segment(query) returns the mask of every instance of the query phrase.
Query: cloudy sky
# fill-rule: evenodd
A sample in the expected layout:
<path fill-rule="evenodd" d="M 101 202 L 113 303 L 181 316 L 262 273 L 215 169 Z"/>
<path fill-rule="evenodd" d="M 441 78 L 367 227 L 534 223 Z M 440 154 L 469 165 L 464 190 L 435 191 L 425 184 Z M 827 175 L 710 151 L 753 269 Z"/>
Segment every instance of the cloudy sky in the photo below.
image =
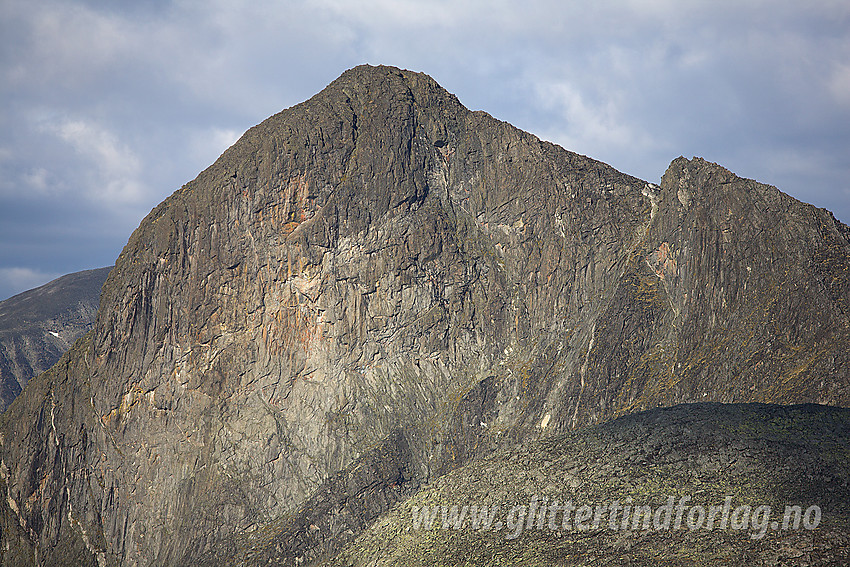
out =
<path fill-rule="evenodd" d="M 625 0 L 586 2 L 555 0 L 363 0 L 190 0 L 169 2 L 164 0 L 0 0 L 0 300 L 69 272 L 112 264 L 133 230 L 152 207 L 207 166 L 246 129 L 274 113 L 312 96 L 346 69 L 362 63 L 389 64 L 428 73 L 470 108 L 483 110 L 574 151 L 600 159 L 625 172 L 656 183 L 671 160 L 680 155 L 705 157 L 743 176 L 769 183 L 800 199 L 831 210 L 844 222 L 850 222 L 850 6 L 846 0 L 769 1 Z"/>

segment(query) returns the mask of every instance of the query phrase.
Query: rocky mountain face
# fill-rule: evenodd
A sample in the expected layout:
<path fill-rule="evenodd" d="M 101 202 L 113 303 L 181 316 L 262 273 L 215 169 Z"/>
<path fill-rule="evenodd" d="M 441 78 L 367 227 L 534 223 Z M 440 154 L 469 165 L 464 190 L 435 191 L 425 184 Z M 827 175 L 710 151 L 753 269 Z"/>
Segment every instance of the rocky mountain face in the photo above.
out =
<path fill-rule="evenodd" d="M 102 286 L 112 267 L 108 267 L 65 275 L 44 285 L 0 302 L 0 414 L 13 401 L 31 378 L 50 368 L 73 343 L 91 328 L 95 320 Z"/>
<path fill-rule="evenodd" d="M 362 66 L 348 71 L 316 96 L 253 127 L 209 168 L 154 209 L 135 231 L 105 283 L 95 327 L 50 370 L 31 382 L 0 420 L 1 565 L 199 565 L 303 563 L 337 551 L 391 507 L 415 493 L 423 484 L 475 458 L 646 408 L 693 401 L 798 403 L 807 402 L 847 406 L 850 397 L 850 230 L 828 213 L 700 159 L 675 159 L 657 186 L 533 137 L 482 112 L 471 112 L 427 76 L 391 68 Z"/>

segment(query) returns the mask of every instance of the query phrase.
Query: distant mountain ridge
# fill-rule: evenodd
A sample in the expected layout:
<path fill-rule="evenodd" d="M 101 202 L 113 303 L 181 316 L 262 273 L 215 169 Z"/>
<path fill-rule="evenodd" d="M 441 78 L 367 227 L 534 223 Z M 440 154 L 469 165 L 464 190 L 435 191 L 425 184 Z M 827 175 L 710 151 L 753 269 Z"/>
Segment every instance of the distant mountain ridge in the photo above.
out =
<path fill-rule="evenodd" d="M 210 565 L 251 564 L 291 564 L 342 548 L 389 510 L 444 474 L 475 460 L 645 409 L 695 402 L 850 405 L 850 232 L 829 213 L 699 158 L 673 160 L 657 186 L 547 142 L 479 111 L 471 112 L 427 75 L 386 67 L 359 66 L 346 72 L 321 92 L 250 129 L 211 166 L 152 210 L 130 238 L 105 282 L 95 326 L 48 371 L 33 379 L 0 419 L 0 565 Z"/>
<path fill-rule="evenodd" d="M 68 274 L 34 289 L 23 292 L 0 302 L 0 412 L 4 411 L 31 378 L 49 369 L 74 342 L 89 330 L 95 321 L 102 286 L 111 268 L 107 267 Z"/>

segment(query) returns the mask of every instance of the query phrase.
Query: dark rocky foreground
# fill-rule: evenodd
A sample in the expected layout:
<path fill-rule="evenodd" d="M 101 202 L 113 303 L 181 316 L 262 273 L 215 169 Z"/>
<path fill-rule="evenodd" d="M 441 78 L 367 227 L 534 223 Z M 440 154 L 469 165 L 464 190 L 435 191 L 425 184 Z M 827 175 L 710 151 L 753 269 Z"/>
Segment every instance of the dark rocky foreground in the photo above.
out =
<path fill-rule="evenodd" d="M 105 283 L 96 325 L 56 365 L 33 381 L 0 419 L 0 565 L 219 565 L 290 560 L 335 551 L 424 484 L 470 461 L 643 409 L 690 401 L 850 404 L 850 230 L 828 213 L 700 159 L 675 159 L 657 186 L 546 142 L 480 112 L 471 112 L 426 75 L 366 65 L 347 72 L 310 100 L 282 112 L 250 130 L 209 168 L 154 209 L 135 231 Z"/>
<path fill-rule="evenodd" d="M 816 405 L 784 406 L 757 404 L 691 404 L 643 412 L 478 460 L 447 474 L 387 514 L 327 564 L 335 566 L 538 565 L 803 566 L 850 565 L 850 410 Z M 453 505 L 502 505 L 489 529 L 474 529 L 469 515 L 460 527 L 443 528 L 442 509 L 430 528 L 414 527 L 413 518 L 423 509 Z M 565 529 L 563 510 L 552 515 L 552 503 L 592 507 L 594 515 L 575 524 L 576 512 L 572 511 Z M 596 505 L 615 502 L 631 507 L 623 530 L 624 510 L 604 511 L 595 528 Z M 799 506 L 802 513 L 796 530 L 792 519 L 783 530 L 785 506 Z M 636 524 L 631 510 L 646 504 L 654 511 L 648 524 L 640 515 Z M 547 507 L 542 516 L 537 507 L 530 525 L 526 519 L 535 501 Z M 822 514 L 816 523 L 813 509 L 807 523 L 803 520 L 809 507 L 816 505 Z M 708 530 L 708 511 L 712 505 L 721 508 Z M 726 497 L 731 497 L 725 528 L 722 510 Z M 679 502 L 683 503 L 680 527 L 675 529 Z M 672 495 L 674 504 L 668 517 L 663 510 Z M 525 505 L 524 509 L 510 516 L 512 505 Z M 755 513 L 763 505 L 771 508 Z"/>
<path fill-rule="evenodd" d="M 0 302 L 0 414 L 11 403 L 30 379 L 50 368 L 73 343 L 91 328 L 95 320 L 102 286 L 112 267 L 108 267 L 65 275 L 44 285 Z"/>

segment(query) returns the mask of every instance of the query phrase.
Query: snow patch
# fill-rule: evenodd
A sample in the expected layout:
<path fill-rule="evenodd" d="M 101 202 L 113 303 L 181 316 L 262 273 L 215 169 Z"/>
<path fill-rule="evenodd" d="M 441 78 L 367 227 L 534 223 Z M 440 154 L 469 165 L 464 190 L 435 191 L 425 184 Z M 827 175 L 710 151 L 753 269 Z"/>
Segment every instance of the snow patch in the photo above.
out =
<path fill-rule="evenodd" d="M 651 204 L 651 208 L 650 221 L 653 219 L 658 209 L 659 193 L 658 186 L 652 183 L 647 183 L 641 191 L 642 194 L 649 199 Z"/>

